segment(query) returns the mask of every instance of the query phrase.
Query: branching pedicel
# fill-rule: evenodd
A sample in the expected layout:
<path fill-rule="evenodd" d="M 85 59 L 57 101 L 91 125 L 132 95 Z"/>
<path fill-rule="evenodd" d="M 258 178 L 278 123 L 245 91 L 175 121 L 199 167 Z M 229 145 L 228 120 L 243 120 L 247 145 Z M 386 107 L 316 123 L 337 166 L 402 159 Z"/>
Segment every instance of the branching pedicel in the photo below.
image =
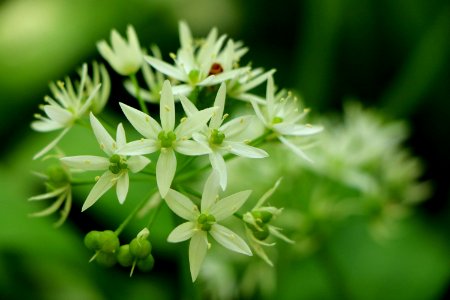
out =
<path fill-rule="evenodd" d="M 54 98 L 47 97 L 42 108 L 46 116 L 37 115 L 32 127 L 39 131 L 63 130 L 57 138 L 36 155 L 35 159 L 48 157 L 69 129 L 78 124 L 89 127 L 106 156 L 102 157 L 83 153 L 77 156 L 64 156 L 58 148 L 59 166 L 42 176 L 47 182 L 47 192 L 29 200 L 42 200 L 56 198 L 56 202 L 47 209 L 34 215 L 41 216 L 55 212 L 66 202 L 59 225 L 68 217 L 72 198 L 72 186 L 80 183 L 74 171 L 100 171 L 92 188 L 83 205 L 82 212 L 92 206 L 110 189 L 115 186 L 120 204 L 126 201 L 129 185 L 133 183 L 135 172 L 149 179 L 148 190 L 157 193 L 148 209 L 149 224 L 128 244 L 120 246 L 118 237 L 122 230 L 134 217 L 140 206 L 114 231 L 90 231 L 85 239 L 85 245 L 96 253 L 91 259 L 109 267 L 117 262 L 123 266 L 148 270 L 153 266 L 149 236 L 154 219 L 160 206 L 166 204 L 174 214 L 187 221 L 174 229 L 167 238 L 169 242 L 180 242 L 190 239 L 189 258 L 192 281 L 196 280 L 211 243 L 207 240 L 208 235 L 229 250 L 251 256 L 252 250 L 266 262 L 272 264 L 263 247 L 274 246 L 266 240 L 271 235 L 291 243 L 272 222 L 283 209 L 263 205 L 277 187 L 280 181 L 261 198 L 251 211 L 238 212 L 251 195 L 251 189 L 226 196 L 218 196 L 228 189 L 227 162 L 238 156 L 247 159 L 270 159 L 269 154 L 259 147 L 268 142 L 280 142 L 302 159 L 309 158 L 290 138 L 306 137 L 320 132 L 322 127 L 302 123 L 308 111 L 299 109 L 297 99 L 282 91 L 276 94 L 273 76 L 274 70 L 266 71 L 239 66 L 240 59 L 248 51 L 242 44 L 222 36 L 214 28 L 202 42 L 194 41 L 188 26 L 180 21 L 180 49 L 172 55 L 173 65 L 164 61 L 157 46 L 152 48 L 149 56 L 141 47 L 133 27 L 128 27 L 126 41 L 114 29 L 111 34 L 111 48 L 105 40 L 97 44 L 100 53 L 116 72 L 130 78 L 124 82 L 125 89 L 138 101 L 139 109 L 123 103 L 120 106 L 126 119 L 143 138 L 127 142 L 124 127 L 118 123 L 115 140 L 102 123 L 103 108 L 109 99 L 110 79 L 105 67 L 94 62 L 92 79 L 88 73 L 88 65 L 84 64 L 80 73 L 80 81 L 73 83 L 68 79 L 51 86 Z M 247 240 L 220 223 L 229 217 L 239 220 L 246 233 Z M 266 83 L 266 95 L 251 94 L 252 89 Z M 191 182 L 206 177 L 202 192 L 197 191 Z M 244 107 L 254 109 L 250 114 L 241 115 L 239 111 Z M 141 88 L 138 77 L 140 70 L 147 86 Z M 151 162 L 147 155 L 159 152 L 158 160 Z M 159 104 L 159 115 L 150 114 Z M 152 183 L 156 178 L 156 188 Z"/>

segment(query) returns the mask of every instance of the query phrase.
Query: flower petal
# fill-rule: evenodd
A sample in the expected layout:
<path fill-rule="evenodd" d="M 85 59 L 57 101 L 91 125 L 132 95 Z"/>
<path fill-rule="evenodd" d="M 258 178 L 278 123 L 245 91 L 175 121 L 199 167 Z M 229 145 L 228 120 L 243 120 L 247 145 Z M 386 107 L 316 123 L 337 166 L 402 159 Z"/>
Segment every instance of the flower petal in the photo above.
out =
<path fill-rule="evenodd" d="M 170 189 L 164 199 L 171 210 L 176 214 L 182 218 L 191 221 L 195 221 L 199 214 L 197 206 L 187 197 L 179 192 L 172 189 Z"/>
<path fill-rule="evenodd" d="M 137 131 L 144 137 L 153 139 L 157 139 L 159 133 L 162 129 L 158 122 L 148 115 L 139 110 L 136 109 L 122 103 L 119 103 L 122 110 L 128 120 Z"/>
<path fill-rule="evenodd" d="M 89 171 L 94 170 L 108 170 L 110 163 L 109 159 L 104 157 L 84 155 L 77 156 L 65 157 L 60 159 L 64 164 L 72 168 Z"/>
<path fill-rule="evenodd" d="M 62 187 L 46 193 L 30 197 L 28 200 L 30 201 L 43 200 L 49 199 L 59 195 L 66 191 L 68 188 L 68 186 L 64 186 Z"/>
<path fill-rule="evenodd" d="M 211 229 L 209 232 L 213 237 L 216 241 L 226 248 L 230 250 L 250 256 L 252 256 L 252 253 L 249 247 L 244 240 L 232 231 L 225 227 L 216 223 L 216 224 L 212 225 Z"/>
<path fill-rule="evenodd" d="M 159 59 L 149 56 L 144 56 L 145 61 L 147 61 L 153 68 L 169 77 L 171 77 L 180 81 L 186 82 L 188 79 L 187 75 L 184 72 L 177 68 Z"/>
<path fill-rule="evenodd" d="M 101 149 L 106 153 L 111 156 L 114 152 L 116 149 L 116 144 L 112 137 L 98 120 L 91 112 L 90 114 L 90 118 L 91 126 L 93 130 Z"/>
<path fill-rule="evenodd" d="M 160 193 L 163 198 L 166 196 L 172 183 L 173 179 L 175 175 L 177 163 L 176 157 L 174 151 L 171 149 L 166 149 L 162 148 L 161 152 L 157 162 L 156 169 L 157 185 Z"/>
<path fill-rule="evenodd" d="M 177 135 L 177 139 L 189 139 L 193 133 L 198 131 L 204 127 L 208 121 L 213 115 L 217 108 L 216 107 L 212 107 L 197 112 L 188 117 L 178 125 L 174 133 Z"/>
<path fill-rule="evenodd" d="M 302 150 L 287 139 L 285 137 L 281 136 L 278 136 L 279 140 L 290 149 L 297 155 L 311 163 L 313 163 L 313 162 Z"/>
<path fill-rule="evenodd" d="M 218 198 L 219 186 L 219 176 L 218 172 L 213 170 L 208 178 L 205 183 L 202 196 L 201 203 L 201 211 L 204 212 L 208 212 L 210 208 Z"/>
<path fill-rule="evenodd" d="M 232 215 L 245 203 L 252 191 L 247 189 L 246 191 L 242 191 L 229 196 L 222 199 L 213 204 L 210 208 L 209 212 L 215 217 L 216 221 L 220 221 Z"/>
<path fill-rule="evenodd" d="M 117 175 L 114 174 L 109 171 L 106 171 L 99 179 L 94 186 L 90 192 L 87 198 L 82 207 L 82 212 L 89 208 L 90 207 L 105 193 L 113 186 L 116 182 Z"/>
<path fill-rule="evenodd" d="M 198 112 L 198 110 L 195 106 L 188 98 L 184 96 L 180 96 L 180 101 L 185 112 L 187 117 L 189 117 Z"/>
<path fill-rule="evenodd" d="M 195 231 L 196 224 L 193 222 L 185 222 L 178 226 L 174 229 L 172 231 L 169 235 L 167 239 L 168 242 L 175 243 L 181 242 L 191 238 L 194 235 Z"/>
<path fill-rule="evenodd" d="M 117 180 L 116 191 L 117 196 L 120 204 L 123 204 L 126 198 L 128 192 L 129 186 L 129 176 L 127 171 L 125 171 L 119 176 Z"/>
<path fill-rule="evenodd" d="M 119 148 L 123 147 L 126 143 L 126 137 L 124 128 L 122 124 L 123 123 L 119 123 L 117 128 L 116 135 L 116 143 L 117 148 Z"/>
<path fill-rule="evenodd" d="M 173 131 L 175 126 L 175 114 L 174 99 L 171 86 L 169 81 L 165 79 L 162 89 L 161 93 L 160 106 L 160 113 L 161 125 L 164 131 Z"/>
<path fill-rule="evenodd" d="M 35 160 L 41 157 L 47 153 L 49 151 L 55 147 L 58 143 L 71 128 L 72 127 L 67 127 L 69 128 L 66 128 L 51 142 L 45 147 L 36 154 L 33 156 L 33 160 Z"/>
<path fill-rule="evenodd" d="M 137 156 L 133 156 L 127 159 L 127 162 L 128 168 L 131 172 L 135 173 L 139 172 L 147 166 L 151 161 L 146 157 L 139 155 Z"/>
<path fill-rule="evenodd" d="M 279 178 L 274 185 L 274 186 L 264 193 L 264 194 L 258 201 L 254 208 L 255 209 L 256 209 L 262 206 L 268 198 L 272 197 L 271 196 L 275 191 L 278 187 L 281 182 L 282 178 Z"/>
<path fill-rule="evenodd" d="M 213 151 L 213 152 L 209 154 L 209 159 L 211 163 L 212 168 L 216 171 L 218 172 L 219 176 L 220 185 L 223 191 L 224 189 L 225 191 L 227 184 L 227 169 L 225 161 L 222 156 L 222 155 L 215 151 Z"/>
<path fill-rule="evenodd" d="M 155 140 L 147 139 L 142 139 L 140 140 L 139 140 L 128 143 L 116 151 L 117 154 L 124 155 L 138 155 L 149 154 L 159 150 L 159 146 L 157 142 Z"/>
<path fill-rule="evenodd" d="M 222 123 L 223 119 L 222 120 L 223 115 L 226 93 L 226 87 L 225 83 L 222 83 L 217 93 L 214 104 L 214 107 L 217 107 L 217 112 L 216 110 L 210 120 L 209 127 L 212 129 L 218 129 Z"/>
<path fill-rule="evenodd" d="M 206 232 L 202 231 L 197 231 L 192 237 L 190 242 L 189 249 L 189 256 L 190 270 L 193 283 L 197 277 L 208 249 L 208 244 Z"/>
<path fill-rule="evenodd" d="M 202 144 L 195 141 L 189 140 L 184 140 L 176 143 L 174 147 L 175 151 L 176 151 L 182 154 L 190 156 L 195 156 L 207 154 L 211 152 L 210 148 Z"/>
<path fill-rule="evenodd" d="M 240 134 L 251 124 L 251 120 L 253 119 L 253 116 L 248 115 L 246 116 L 242 116 L 229 121 L 222 126 L 221 125 L 220 129 L 225 135 L 227 140 L 231 140 Z"/>
<path fill-rule="evenodd" d="M 68 110 L 64 109 L 59 106 L 51 105 L 44 105 L 44 110 L 50 119 L 58 123 L 63 124 L 67 124 L 72 120 L 73 116 Z"/>
<path fill-rule="evenodd" d="M 278 132 L 283 135 L 304 136 L 313 135 L 318 133 L 322 131 L 323 127 L 322 126 L 304 125 L 296 124 L 281 123 L 273 125 L 274 130 Z"/>
<path fill-rule="evenodd" d="M 227 142 L 226 144 L 230 146 L 231 147 L 230 152 L 234 154 L 242 157 L 255 158 L 262 158 L 267 157 L 269 156 L 267 152 L 263 150 L 246 144 L 242 142 L 241 143 L 237 142 Z"/>

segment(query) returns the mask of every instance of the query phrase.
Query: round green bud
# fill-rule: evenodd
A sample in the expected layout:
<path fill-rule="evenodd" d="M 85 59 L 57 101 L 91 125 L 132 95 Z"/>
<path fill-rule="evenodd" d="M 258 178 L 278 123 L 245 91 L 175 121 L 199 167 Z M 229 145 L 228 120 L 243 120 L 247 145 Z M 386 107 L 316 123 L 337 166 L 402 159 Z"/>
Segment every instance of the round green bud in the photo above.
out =
<path fill-rule="evenodd" d="M 251 230 L 255 238 L 261 241 L 265 240 L 270 234 L 268 226 L 264 224 L 258 228 L 255 227 L 255 226 L 247 224 L 248 226 Z"/>
<path fill-rule="evenodd" d="M 99 250 L 103 252 L 112 253 L 113 253 L 119 248 L 120 244 L 119 240 L 115 233 L 113 231 L 109 230 L 104 230 L 106 231 L 100 232 L 99 239 L 99 246 L 100 246 Z"/>
<path fill-rule="evenodd" d="M 132 255 L 136 258 L 141 260 L 146 258 L 151 252 L 152 247 L 150 242 L 145 239 L 141 239 L 135 238 L 130 242 L 129 249 Z"/>
<path fill-rule="evenodd" d="M 111 267 L 115 265 L 117 261 L 116 256 L 112 253 L 108 253 L 100 251 L 99 251 L 96 256 L 95 259 L 98 264 L 103 266 L 106 267 Z"/>
<path fill-rule="evenodd" d="M 49 182 L 51 186 L 58 187 L 60 187 L 66 184 L 70 181 L 69 176 L 66 170 L 60 165 L 56 164 L 57 165 L 53 165 L 49 166 L 46 172 L 49 178 Z"/>
<path fill-rule="evenodd" d="M 90 250 L 98 251 L 101 247 L 99 242 L 101 234 L 101 232 L 97 231 L 91 231 L 85 236 L 84 241 L 84 243 L 86 247 Z"/>
<path fill-rule="evenodd" d="M 140 271 L 146 272 L 152 270 L 152 269 L 154 265 L 154 259 L 152 255 L 150 254 L 145 259 L 137 261 L 137 267 L 138 267 Z"/>
<path fill-rule="evenodd" d="M 120 247 L 117 253 L 116 257 L 119 264 L 124 267 L 128 267 L 132 265 L 134 258 L 130 251 L 130 248 L 128 244 L 120 246 Z"/>

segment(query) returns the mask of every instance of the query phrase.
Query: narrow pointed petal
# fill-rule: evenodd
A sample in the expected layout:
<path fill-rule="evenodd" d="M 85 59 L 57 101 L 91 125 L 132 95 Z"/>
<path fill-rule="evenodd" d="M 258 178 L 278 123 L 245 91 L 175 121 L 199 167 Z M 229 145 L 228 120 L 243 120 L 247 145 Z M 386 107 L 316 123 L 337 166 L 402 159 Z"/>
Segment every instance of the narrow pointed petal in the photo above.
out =
<path fill-rule="evenodd" d="M 269 76 L 267 81 L 266 94 L 267 108 L 269 113 L 269 117 L 274 111 L 274 106 L 275 102 L 274 95 L 275 91 L 273 77 L 271 76 Z"/>
<path fill-rule="evenodd" d="M 273 226 L 269 226 L 269 232 L 274 236 L 288 243 L 293 244 L 295 243 L 295 241 L 290 239 L 284 235 L 279 231 L 282 229 Z"/>
<path fill-rule="evenodd" d="M 257 104 L 261 105 L 265 105 L 267 104 L 266 100 L 256 95 L 248 93 L 243 93 L 241 94 L 236 94 L 238 95 L 233 94 L 232 96 L 239 100 L 251 103 L 254 102 Z"/>
<path fill-rule="evenodd" d="M 218 172 L 213 170 L 205 183 L 202 196 L 201 203 L 201 211 L 204 212 L 208 212 L 211 207 L 215 202 L 218 198 L 219 188 L 220 187 L 219 176 Z"/>
<path fill-rule="evenodd" d="M 44 200 L 52 198 L 59 195 L 69 188 L 67 186 L 63 186 L 63 187 L 56 189 L 50 192 L 34 196 L 29 198 L 28 200 L 31 201 Z"/>
<path fill-rule="evenodd" d="M 158 122 L 148 115 L 139 110 L 136 109 L 122 103 L 119 103 L 123 112 L 128 120 L 137 131 L 143 136 L 147 138 L 156 139 L 159 133 L 162 129 Z"/>
<path fill-rule="evenodd" d="M 197 112 L 188 117 L 182 122 L 178 126 L 175 131 L 178 139 L 184 139 L 182 138 L 189 139 L 193 133 L 198 131 L 203 128 L 216 110 L 218 108 L 212 107 Z"/>
<path fill-rule="evenodd" d="M 220 221 L 232 215 L 245 203 L 252 191 L 250 189 L 245 191 L 239 192 L 224 198 L 220 200 L 211 206 L 210 213 L 215 217 L 216 221 Z"/>
<path fill-rule="evenodd" d="M 117 180 L 116 191 L 117 196 L 120 204 L 123 204 L 126 198 L 128 192 L 129 186 L 129 177 L 128 172 L 123 172 Z"/>
<path fill-rule="evenodd" d="M 72 120 L 73 116 L 70 112 L 65 109 L 61 108 L 60 106 L 48 105 L 44 105 L 44 110 L 50 119 L 55 121 L 58 123 L 63 124 L 67 124 Z"/>
<path fill-rule="evenodd" d="M 106 171 L 99 179 L 90 192 L 87 198 L 82 207 L 82 211 L 84 211 L 90 207 L 104 194 L 116 183 L 116 179 L 117 175 L 114 174 L 109 171 Z"/>
<path fill-rule="evenodd" d="M 248 145 L 244 143 L 234 142 L 227 142 L 227 143 L 231 148 L 230 152 L 234 154 L 242 157 L 255 158 L 264 158 L 269 156 L 267 152 L 261 149 Z"/>
<path fill-rule="evenodd" d="M 110 63 L 113 68 L 114 69 L 116 70 L 121 67 L 118 59 L 115 54 L 111 48 L 104 39 L 101 41 L 97 43 L 97 48 L 103 58 Z"/>
<path fill-rule="evenodd" d="M 144 58 L 153 68 L 169 77 L 176 79 L 180 81 L 184 82 L 188 81 L 188 78 L 186 74 L 179 69 L 159 59 L 149 56 L 145 56 Z"/>
<path fill-rule="evenodd" d="M 227 184 L 227 169 L 225 161 L 221 155 L 215 151 L 213 151 L 213 152 L 209 154 L 209 159 L 211 163 L 212 168 L 216 171 L 218 172 L 219 176 L 220 185 L 223 191 L 224 189 L 225 191 Z"/>
<path fill-rule="evenodd" d="M 123 123 L 119 123 L 118 128 L 117 126 L 116 139 L 117 148 L 119 148 L 123 147 L 126 143 L 126 136 L 124 128 L 122 124 Z"/>
<path fill-rule="evenodd" d="M 129 156 L 140 155 L 149 154 L 155 152 L 159 150 L 159 146 L 157 142 L 154 140 L 146 139 L 143 139 L 139 140 L 128 143 L 116 151 L 117 154 L 124 155 L 131 155 Z"/>
<path fill-rule="evenodd" d="M 179 26 L 180 44 L 182 48 L 185 48 L 189 49 L 192 47 L 193 41 L 192 35 L 190 30 L 188 26 L 185 21 L 181 21 L 179 22 Z"/>
<path fill-rule="evenodd" d="M 213 237 L 216 241 L 226 248 L 230 250 L 250 256 L 252 256 L 252 253 L 249 247 L 244 240 L 232 231 L 227 228 L 223 226 L 218 224 L 214 224 L 209 232 Z"/>
<path fill-rule="evenodd" d="M 234 119 L 226 123 L 222 126 L 221 125 L 220 129 L 225 135 L 227 140 L 232 140 L 240 134 L 246 129 L 247 129 L 251 122 L 254 117 L 249 115 L 245 116 L 242 116 Z"/>
<path fill-rule="evenodd" d="M 269 122 L 268 121 L 264 115 L 259 107 L 259 106 L 255 101 L 251 101 L 252 106 L 256 115 L 261 122 L 267 127 L 269 126 Z"/>
<path fill-rule="evenodd" d="M 72 127 L 67 127 L 69 128 L 65 128 L 56 138 L 40 151 L 36 154 L 34 155 L 33 160 L 35 160 L 41 157 L 47 153 L 49 151 L 55 147 L 58 143 L 71 128 Z"/>
<path fill-rule="evenodd" d="M 229 71 L 224 72 L 214 76 L 210 76 L 201 82 L 196 85 L 200 86 L 209 86 L 218 84 L 230 79 L 235 78 L 240 75 L 250 70 L 249 69 L 248 67 L 242 67 L 244 68 L 240 68 Z"/>
<path fill-rule="evenodd" d="M 45 132 L 57 130 L 65 127 L 65 125 L 60 123 L 58 123 L 52 120 L 48 119 L 44 118 L 46 119 L 34 121 L 31 124 L 32 129 L 33 129 L 40 132 Z"/>
<path fill-rule="evenodd" d="M 109 168 L 110 163 L 109 159 L 104 157 L 84 155 L 79 156 L 74 156 L 61 158 L 61 161 L 66 165 L 72 168 L 89 171 L 92 170 L 105 170 Z"/>
<path fill-rule="evenodd" d="M 179 192 L 172 189 L 170 189 L 165 197 L 165 200 L 170 209 L 176 214 L 182 218 L 189 221 L 195 221 L 199 214 L 197 206 L 187 197 Z"/>
<path fill-rule="evenodd" d="M 282 136 L 279 136 L 279 140 L 290 149 L 297 155 L 311 163 L 313 163 L 313 162 L 302 150 L 287 139 Z"/>
<path fill-rule="evenodd" d="M 139 155 L 137 156 L 133 156 L 127 159 L 127 162 L 128 168 L 132 173 L 136 173 L 139 172 L 147 166 L 151 161 L 146 157 Z"/>
<path fill-rule="evenodd" d="M 177 162 L 175 154 L 172 149 L 161 149 L 161 152 L 157 162 L 156 171 L 157 183 L 160 194 L 164 198 L 167 194 L 172 183 L 173 179 L 175 175 Z"/>
<path fill-rule="evenodd" d="M 180 101 L 185 112 L 187 117 L 189 117 L 198 112 L 199 111 L 195 106 L 188 98 L 184 96 L 180 96 Z"/>
<path fill-rule="evenodd" d="M 266 81 L 268 77 L 272 75 L 276 70 L 272 69 L 258 76 L 243 84 L 239 87 L 239 91 L 242 92 L 248 91 L 259 85 L 265 81 Z"/>
<path fill-rule="evenodd" d="M 202 231 L 197 231 L 192 237 L 190 242 L 189 249 L 189 256 L 190 270 L 193 283 L 196 279 L 200 270 L 207 252 L 208 244 L 206 232 Z"/>
<path fill-rule="evenodd" d="M 275 130 L 283 135 L 304 136 L 313 135 L 318 133 L 322 131 L 324 127 L 318 126 L 308 125 L 288 124 L 284 123 L 280 123 L 273 126 L 274 130 Z"/>
<path fill-rule="evenodd" d="M 161 93 L 160 108 L 160 113 L 161 125 L 164 131 L 173 131 L 175 124 L 175 115 L 174 98 L 172 93 L 172 89 L 169 80 L 165 80 L 163 86 Z"/>
<path fill-rule="evenodd" d="M 178 85 L 172 86 L 172 92 L 176 98 L 180 98 L 179 97 L 188 95 L 192 92 L 193 88 L 191 85 L 185 84 L 180 84 Z"/>
<path fill-rule="evenodd" d="M 202 144 L 195 141 L 189 140 L 178 141 L 177 143 L 174 147 L 175 151 L 182 154 L 190 156 L 195 156 L 204 155 L 210 153 L 211 153 L 211 149 L 208 147 Z"/>
<path fill-rule="evenodd" d="M 111 156 L 115 151 L 117 146 L 115 142 L 111 136 L 92 113 L 90 113 L 90 118 L 91 126 L 93 130 L 101 149 L 106 153 Z"/>
<path fill-rule="evenodd" d="M 168 242 L 175 243 L 181 242 L 189 239 L 194 235 L 195 231 L 196 224 L 193 222 L 185 222 L 178 226 L 174 229 L 172 231 L 169 235 L 167 239 Z"/>
<path fill-rule="evenodd" d="M 66 193 L 62 194 L 61 194 L 55 202 L 50 206 L 38 212 L 31 213 L 30 216 L 35 217 L 42 217 L 47 216 L 55 212 L 59 209 L 63 202 L 66 197 Z"/>
<path fill-rule="evenodd" d="M 226 94 L 226 84 L 222 83 L 217 93 L 214 104 L 214 107 L 217 107 L 217 112 L 216 110 L 210 120 L 209 127 L 213 129 L 218 129 L 222 123 L 223 120 L 222 120 L 225 102 Z"/>
<path fill-rule="evenodd" d="M 279 178 L 276 182 L 273 187 L 268 190 L 258 201 L 254 208 L 256 209 L 262 206 L 268 198 L 272 197 L 271 196 L 275 191 L 278 187 L 281 182 L 282 178 Z"/>

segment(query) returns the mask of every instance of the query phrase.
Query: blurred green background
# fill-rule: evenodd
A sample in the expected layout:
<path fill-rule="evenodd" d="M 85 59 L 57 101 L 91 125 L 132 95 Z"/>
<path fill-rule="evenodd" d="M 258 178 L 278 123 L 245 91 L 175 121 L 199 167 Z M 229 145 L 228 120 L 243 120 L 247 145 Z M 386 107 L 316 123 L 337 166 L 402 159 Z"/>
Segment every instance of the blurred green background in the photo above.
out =
<path fill-rule="evenodd" d="M 276 299 L 340 299 L 344 297 L 352 299 L 443 299 L 448 296 L 450 216 L 449 198 L 450 140 L 450 4 L 443 0 L 306 0 L 299 1 L 222 0 L 134 0 L 128 1 L 106 0 L 91 1 L 31 0 L 2 0 L 0 4 L 0 132 L 2 139 L 0 173 L 0 299 L 190 299 L 195 288 L 178 273 L 183 271 L 170 257 L 176 254 L 174 246 L 155 253 L 157 264 L 153 272 L 128 278 L 127 272 L 119 269 L 103 269 L 87 262 L 90 254 L 82 245 L 82 233 L 93 228 L 95 220 L 115 227 L 121 220 L 117 205 L 111 206 L 110 215 L 95 219 L 98 210 L 81 217 L 71 218 L 60 230 L 51 227 L 52 219 L 29 219 L 26 214 L 36 210 L 25 200 L 38 191 L 38 182 L 29 172 L 38 165 L 30 160 L 32 155 L 49 140 L 43 135 L 32 132 L 29 126 L 37 107 L 48 92 L 48 83 L 73 73 L 84 61 L 101 60 L 94 44 L 101 39 L 108 39 L 111 28 L 124 32 L 127 24 L 134 24 L 143 47 L 157 43 L 165 54 L 178 48 L 178 19 L 187 20 L 196 38 L 204 35 L 214 26 L 235 40 L 242 40 L 251 50 L 243 59 L 256 67 L 277 68 L 275 78 L 279 85 L 299 91 L 317 115 L 341 111 L 345 99 L 357 99 L 383 113 L 389 118 L 408 120 L 412 134 L 406 145 L 425 162 L 424 179 L 432 182 L 433 192 L 429 200 L 420 205 L 414 215 L 403 223 L 398 238 L 385 245 L 375 243 L 357 221 L 349 221 L 338 228 L 329 243 L 329 257 L 333 258 L 334 270 L 341 270 L 330 276 L 338 278 L 339 288 L 330 278 L 329 272 L 317 256 L 286 261 L 277 267 L 278 287 L 272 297 Z M 164 232 L 154 238 L 165 248 Z M 112 80 L 120 84 L 121 78 L 117 76 Z M 119 99 L 127 95 L 113 93 Z M 344 287 L 345 293 L 336 291 Z"/>

